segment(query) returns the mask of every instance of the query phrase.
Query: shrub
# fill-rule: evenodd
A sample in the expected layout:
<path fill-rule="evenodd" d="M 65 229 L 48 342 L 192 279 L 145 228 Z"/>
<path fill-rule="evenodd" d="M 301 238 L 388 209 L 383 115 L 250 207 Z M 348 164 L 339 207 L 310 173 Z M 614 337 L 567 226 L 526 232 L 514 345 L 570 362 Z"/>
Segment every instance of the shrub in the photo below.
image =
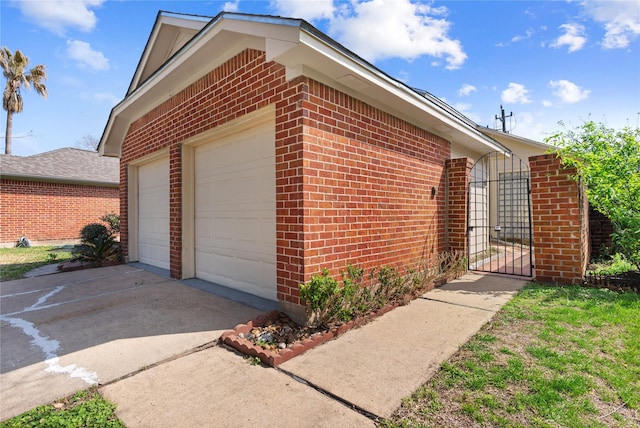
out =
<path fill-rule="evenodd" d="M 111 235 L 102 235 L 91 241 L 85 241 L 73 251 L 75 255 L 74 259 L 83 261 L 100 263 L 105 261 L 110 262 L 116 262 L 120 261 L 119 245 Z"/>
<path fill-rule="evenodd" d="M 97 223 L 92 223 L 83 227 L 81 231 L 81 244 L 74 249 L 74 260 L 78 260 L 92 262 L 101 263 L 105 261 L 112 262 L 118 262 L 120 258 L 119 244 L 114 238 L 112 231 L 103 224 Z"/>
<path fill-rule="evenodd" d="M 329 328 L 333 325 L 362 317 L 383 307 L 388 304 L 402 304 L 409 301 L 439 280 L 457 276 L 466 270 L 466 259 L 461 252 L 441 253 L 434 263 L 421 262 L 416 268 L 407 270 L 388 266 L 372 269 L 366 280 L 364 269 L 350 264 L 342 274 L 342 286 L 330 275 L 328 269 L 323 269 L 321 274 L 314 274 L 309 282 L 300 285 L 300 297 L 307 306 L 307 324 L 319 327 Z"/>
<path fill-rule="evenodd" d="M 111 233 L 104 224 L 96 223 L 91 223 L 83 227 L 80 232 L 80 238 L 82 243 L 94 242 L 100 238 L 105 238 L 111 236 Z"/>
<path fill-rule="evenodd" d="M 120 218 L 118 214 L 112 213 L 108 213 L 101 217 L 100 220 L 101 220 L 107 224 L 108 224 L 110 231 L 114 234 L 116 234 L 120 232 Z"/>

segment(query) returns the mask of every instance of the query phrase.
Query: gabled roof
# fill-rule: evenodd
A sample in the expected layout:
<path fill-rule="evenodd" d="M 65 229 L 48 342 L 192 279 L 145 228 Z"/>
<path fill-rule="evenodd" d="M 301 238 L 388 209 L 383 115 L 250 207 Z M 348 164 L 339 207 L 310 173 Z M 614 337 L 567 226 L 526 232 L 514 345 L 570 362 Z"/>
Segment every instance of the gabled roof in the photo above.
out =
<path fill-rule="evenodd" d="M 347 49 L 303 20 L 270 16 L 223 12 L 212 18 L 160 11 L 158 15 L 137 69 L 125 98 L 113 108 L 99 145 L 99 153 L 106 156 L 120 156 L 122 144 L 131 123 L 216 67 L 248 48 L 265 51 L 267 61 L 274 61 L 285 66 L 287 80 L 304 75 L 336 88 L 369 104 L 481 154 L 491 151 L 509 152 L 508 148 L 477 130 L 475 123 L 442 101 L 423 91 L 418 91 L 393 78 Z"/>
<path fill-rule="evenodd" d="M 119 159 L 103 157 L 96 152 L 72 148 L 62 148 L 55 150 L 26 157 L 7 155 L 0 155 L 0 177 L 5 178 L 11 178 L 23 180 L 46 181 L 80 184 L 111 186 L 119 186 Z"/>

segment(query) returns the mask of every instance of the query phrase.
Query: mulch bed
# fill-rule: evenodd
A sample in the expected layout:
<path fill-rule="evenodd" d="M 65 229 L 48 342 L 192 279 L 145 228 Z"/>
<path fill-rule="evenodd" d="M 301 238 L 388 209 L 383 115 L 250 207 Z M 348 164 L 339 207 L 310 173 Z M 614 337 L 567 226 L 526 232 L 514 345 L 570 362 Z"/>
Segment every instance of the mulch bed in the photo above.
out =
<path fill-rule="evenodd" d="M 321 344 L 338 337 L 354 327 L 361 326 L 399 306 L 399 302 L 386 306 L 362 318 L 328 328 L 316 328 L 301 326 L 292 321 L 287 315 L 279 311 L 272 311 L 261 315 L 245 324 L 240 324 L 233 330 L 224 332 L 220 338 L 220 342 L 229 346 L 245 355 L 258 358 L 268 366 L 275 367 Z"/>

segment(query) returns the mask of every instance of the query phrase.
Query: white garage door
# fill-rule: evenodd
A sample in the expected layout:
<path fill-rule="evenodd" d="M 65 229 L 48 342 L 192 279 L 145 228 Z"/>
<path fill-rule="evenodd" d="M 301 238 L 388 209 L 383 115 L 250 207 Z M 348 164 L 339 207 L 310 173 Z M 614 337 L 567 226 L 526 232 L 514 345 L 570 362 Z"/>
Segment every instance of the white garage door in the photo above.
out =
<path fill-rule="evenodd" d="M 276 301 L 276 230 L 275 171 L 275 132 L 273 122 L 263 125 L 195 148 L 195 235 L 196 277 Z"/>
<path fill-rule="evenodd" d="M 139 257 L 140 262 L 163 268 L 169 270 L 169 159 L 167 157 L 142 165 L 138 169 L 138 209 L 139 217 L 138 221 L 139 233 L 138 239 Z"/>

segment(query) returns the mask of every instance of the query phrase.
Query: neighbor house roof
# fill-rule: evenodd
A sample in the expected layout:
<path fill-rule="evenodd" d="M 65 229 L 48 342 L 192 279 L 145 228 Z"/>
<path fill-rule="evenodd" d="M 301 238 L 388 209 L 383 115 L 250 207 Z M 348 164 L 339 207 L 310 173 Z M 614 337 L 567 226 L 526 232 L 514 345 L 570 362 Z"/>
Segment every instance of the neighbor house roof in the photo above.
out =
<path fill-rule="evenodd" d="M 119 157 L 124 139 L 131 123 L 204 75 L 246 49 L 256 49 L 265 52 L 267 61 L 274 61 L 284 66 L 287 80 L 303 75 L 329 85 L 385 111 L 478 153 L 493 151 L 510 152 L 504 145 L 476 129 L 476 124 L 444 102 L 423 91 L 418 91 L 391 77 L 315 28 L 304 20 L 271 16 L 223 12 L 214 17 L 187 15 L 160 11 L 157 16 L 154 26 L 125 98 L 112 110 L 98 148 L 102 155 Z"/>
<path fill-rule="evenodd" d="M 26 157 L 7 155 L 0 155 L 0 177 L 5 178 L 38 181 L 48 181 L 79 184 L 84 184 L 108 186 L 119 186 L 119 160 L 115 158 L 102 157 L 97 152 L 71 148 L 62 148 L 55 150 Z"/>
<path fill-rule="evenodd" d="M 504 143 L 508 143 L 515 142 L 532 146 L 533 147 L 537 147 L 543 150 L 548 150 L 553 147 L 545 143 L 534 140 L 509 133 L 501 132 L 501 131 L 477 125 L 477 129 L 481 132 L 491 137 Z"/>

